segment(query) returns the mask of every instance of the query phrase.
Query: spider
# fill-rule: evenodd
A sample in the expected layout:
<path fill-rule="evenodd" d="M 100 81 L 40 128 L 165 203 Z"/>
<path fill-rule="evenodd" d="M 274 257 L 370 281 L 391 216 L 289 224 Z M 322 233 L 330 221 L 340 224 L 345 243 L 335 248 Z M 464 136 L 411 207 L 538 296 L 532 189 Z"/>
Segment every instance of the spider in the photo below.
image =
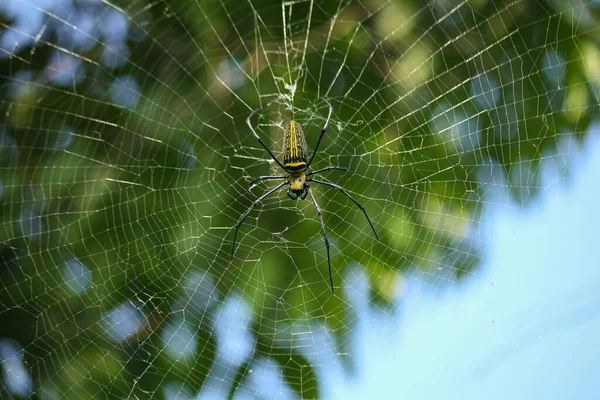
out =
<path fill-rule="evenodd" d="M 287 124 L 284 135 L 283 164 L 275 156 L 258 135 L 252 126 L 251 118 L 262 109 L 256 108 L 249 116 L 246 121 L 256 140 L 261 144 L 271 157 L 288 175 L 274 176 L 261 176 L 248 183 L 247 191 L 255 184 L 261 181 L 283 179 L 284 181 L 257 199 L 241 217 L 236 226 L 232 249 L 232 259 L 234 254 L 237 235 L 240 227 L 251 211 L 260 203 L 269 196 L 286 185 L 289 185 L 288 196 L 293 200 L 300 199 L 304 200 L 309 195 L 319 217 L 326 247 L 331 290 L 334 294 L 330 257 L 330 243 L 326 232 L 321 209 L 316 200 L 308 182 L 337 189 L 358 206 L 364 214 L 377 240 L 380 239 L 363 205 L 346 192 L 344 188 L 338 185 L 314 179 L 309 177 L 326 171 L 335 170 L 351 172 L 348 168 L 331 166 L 312 172 L 307 172 L 317 152 L 320 143 L 327 129 L 333 110 L 331 105 L 326 99 L 321 98 L 329 107 L 329 113 L 314 150 L 307 162 L 308 150 L 302 127 L 299 123 L 292 121 Z"/>

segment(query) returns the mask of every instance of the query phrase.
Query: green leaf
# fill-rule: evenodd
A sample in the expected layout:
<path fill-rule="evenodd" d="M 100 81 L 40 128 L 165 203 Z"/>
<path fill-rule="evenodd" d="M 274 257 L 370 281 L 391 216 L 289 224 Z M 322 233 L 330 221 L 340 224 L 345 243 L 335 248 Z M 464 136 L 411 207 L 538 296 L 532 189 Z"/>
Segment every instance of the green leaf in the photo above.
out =
<path fill-rule="evenodd" d="M 274 358 L 280 363 L 283 370 L 283 375 L 286 383 L 303 399 L 316 399 L 320 397 L 317 379 L 316 372 L 311 362 L 299 352 L 292 350 L 291 355 L 275 355 Z"/>
<path fill-rule="evenodd" d="M 251 370 L 250 366 L 253 361 L 253 358 L 250 358 L 238 368 L 233 384 L 230 389 L 227 399 L 232 400 L 237 390 L 241 385 L 248 375 Z"/>

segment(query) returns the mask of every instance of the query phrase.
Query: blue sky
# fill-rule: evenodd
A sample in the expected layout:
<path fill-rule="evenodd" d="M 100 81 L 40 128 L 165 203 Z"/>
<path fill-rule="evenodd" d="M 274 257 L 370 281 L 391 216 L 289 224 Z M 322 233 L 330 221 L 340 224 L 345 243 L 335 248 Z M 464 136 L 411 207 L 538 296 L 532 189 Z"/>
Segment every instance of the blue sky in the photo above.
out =
<path fill-rule="evenodd" d="M 600 196 L 600 136 L 594 130 L 577 154 L 562 153 L 560 157 L 548 157 L 542 167 L 541 195 L 525 208 L 514 206 L 489 207 L 484 217 L 485 239 L 488 243 L 484 263 L 467 282 L 434 295 L 416 279 L 408 283 L 398 309 L 392 317 L 372 315 L 364 319 L 357 332 L 357 348 L 358 374 L 350 379 L 337 371 L 327 374 L 326 397 L 349 399 L 382 398 L 428 399 L 505 398 L 584 399 L 600 398 L 600 385 L 597 381 L 600 352 L 600 264 L 598 258 L 600 219 L 598 200 Z M 565 166 L 565 156 L 571 176 L 566 180 L 556 174 Z"/>

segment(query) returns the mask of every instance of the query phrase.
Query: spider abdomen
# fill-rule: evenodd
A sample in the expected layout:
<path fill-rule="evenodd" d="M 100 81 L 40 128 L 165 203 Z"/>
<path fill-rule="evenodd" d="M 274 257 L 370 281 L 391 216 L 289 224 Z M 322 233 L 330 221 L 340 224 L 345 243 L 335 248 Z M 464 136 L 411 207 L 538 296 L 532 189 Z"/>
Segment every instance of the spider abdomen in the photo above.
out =
<path fill-rule="evenodd" d="M 302 171 L 306 169 L 307 161 L 307 146 L 302 127 L 299 123 L 292 121 L 286 126 L 284 137 L 283 156 L 283 160 L 285 168 L 290 171 Z"/>

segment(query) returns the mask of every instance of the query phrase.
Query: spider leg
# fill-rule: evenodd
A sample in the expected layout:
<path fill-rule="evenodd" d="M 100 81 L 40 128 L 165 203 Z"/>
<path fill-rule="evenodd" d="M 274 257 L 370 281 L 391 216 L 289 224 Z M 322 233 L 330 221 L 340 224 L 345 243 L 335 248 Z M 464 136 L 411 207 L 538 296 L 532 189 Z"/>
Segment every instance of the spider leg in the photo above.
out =
<path fill-rule="evenodd" d="M 308 192 L 309 191 L 305 190 L 304 193 L 301 198 L 303 200 L 305 200 L 307 196 Z"/>
<path fill-rule="evenodd" d="M 256 108 L 250 115 L 246 120 L 247 125 L 248 125 L 252 132 L 255 138 L 265 149 L 276 163 L 286 172 L 288 172 L 288 171 L 280 162 L 271 151 L 265 144 L 256 132 L 252 126 L 250 121 L 253 115 L 262 110 L 261 108 Z"/>
<path fill-rule="evenodd" d="M 284 186 L 288 182 L 286 181 L 277 186 L 266 193 L 257 199 L 251 206 L 242 216 L 236 225 L 236 228 L 233 241 L 232 250 L 232 259 L 234 254 L 237 235 L 240 227 L 249 214 L 258 204 L 276 191 Z"/>
<path fill-rule="evenodd" d="M 339 190 L 359 207 L 364 214 L 377 240 L 379 241 L 379 237 L 364 207 L 356 200 L 352 196 L 346 192 L 344 188 L 338 185 L 322 181 L 311 179 L 307 181 L 334 188 Z"/>
<path fill-rule="evenodd" d="M 322 230 L 327 251 L 328 267 L 331 289 L 333 295 L 334 293 L 334 287 L 332 278 L 332 274 L 330 258 L 330 245 L 327 234 L 326 232 L 321 209 L 316 200 L 309 186 L 305 185 L 307 191 L 310 195 L 312 201 L 314 205 L 320 220 Z"/>
<path fill-rule="evenodd" d="M 284 179 L 288 177 L 286 176 L 261 176 L 248 183 L 247 190 L 248 191 L 249 191 L 253 185 L 254 185 L 259 182 L 266 180 L 279 179 Z"/>
<path fill-rule="evenodd" d="M 337 170 L 351 173 L 355 173 L 354 172 L 346 168 L 342 167 L 331 166 L 329 167 L 323 168 L 323 169 L 308 173 L 307 176 L 309 176 L 332 170 Z"/>
<path fill-rule="evenodd" d="M 308 169 L 310 166 L 317 152 L 320 143 L 328 127 L 329 122 L 333 111 L 333 107 L 331 105 L 325 98 L 321 98 L 329 107 L 329 113 L 325 124 L 321 131 L 321 133 L 313 152 L 313 153 L 308 163 L 306 168 Z"/>

